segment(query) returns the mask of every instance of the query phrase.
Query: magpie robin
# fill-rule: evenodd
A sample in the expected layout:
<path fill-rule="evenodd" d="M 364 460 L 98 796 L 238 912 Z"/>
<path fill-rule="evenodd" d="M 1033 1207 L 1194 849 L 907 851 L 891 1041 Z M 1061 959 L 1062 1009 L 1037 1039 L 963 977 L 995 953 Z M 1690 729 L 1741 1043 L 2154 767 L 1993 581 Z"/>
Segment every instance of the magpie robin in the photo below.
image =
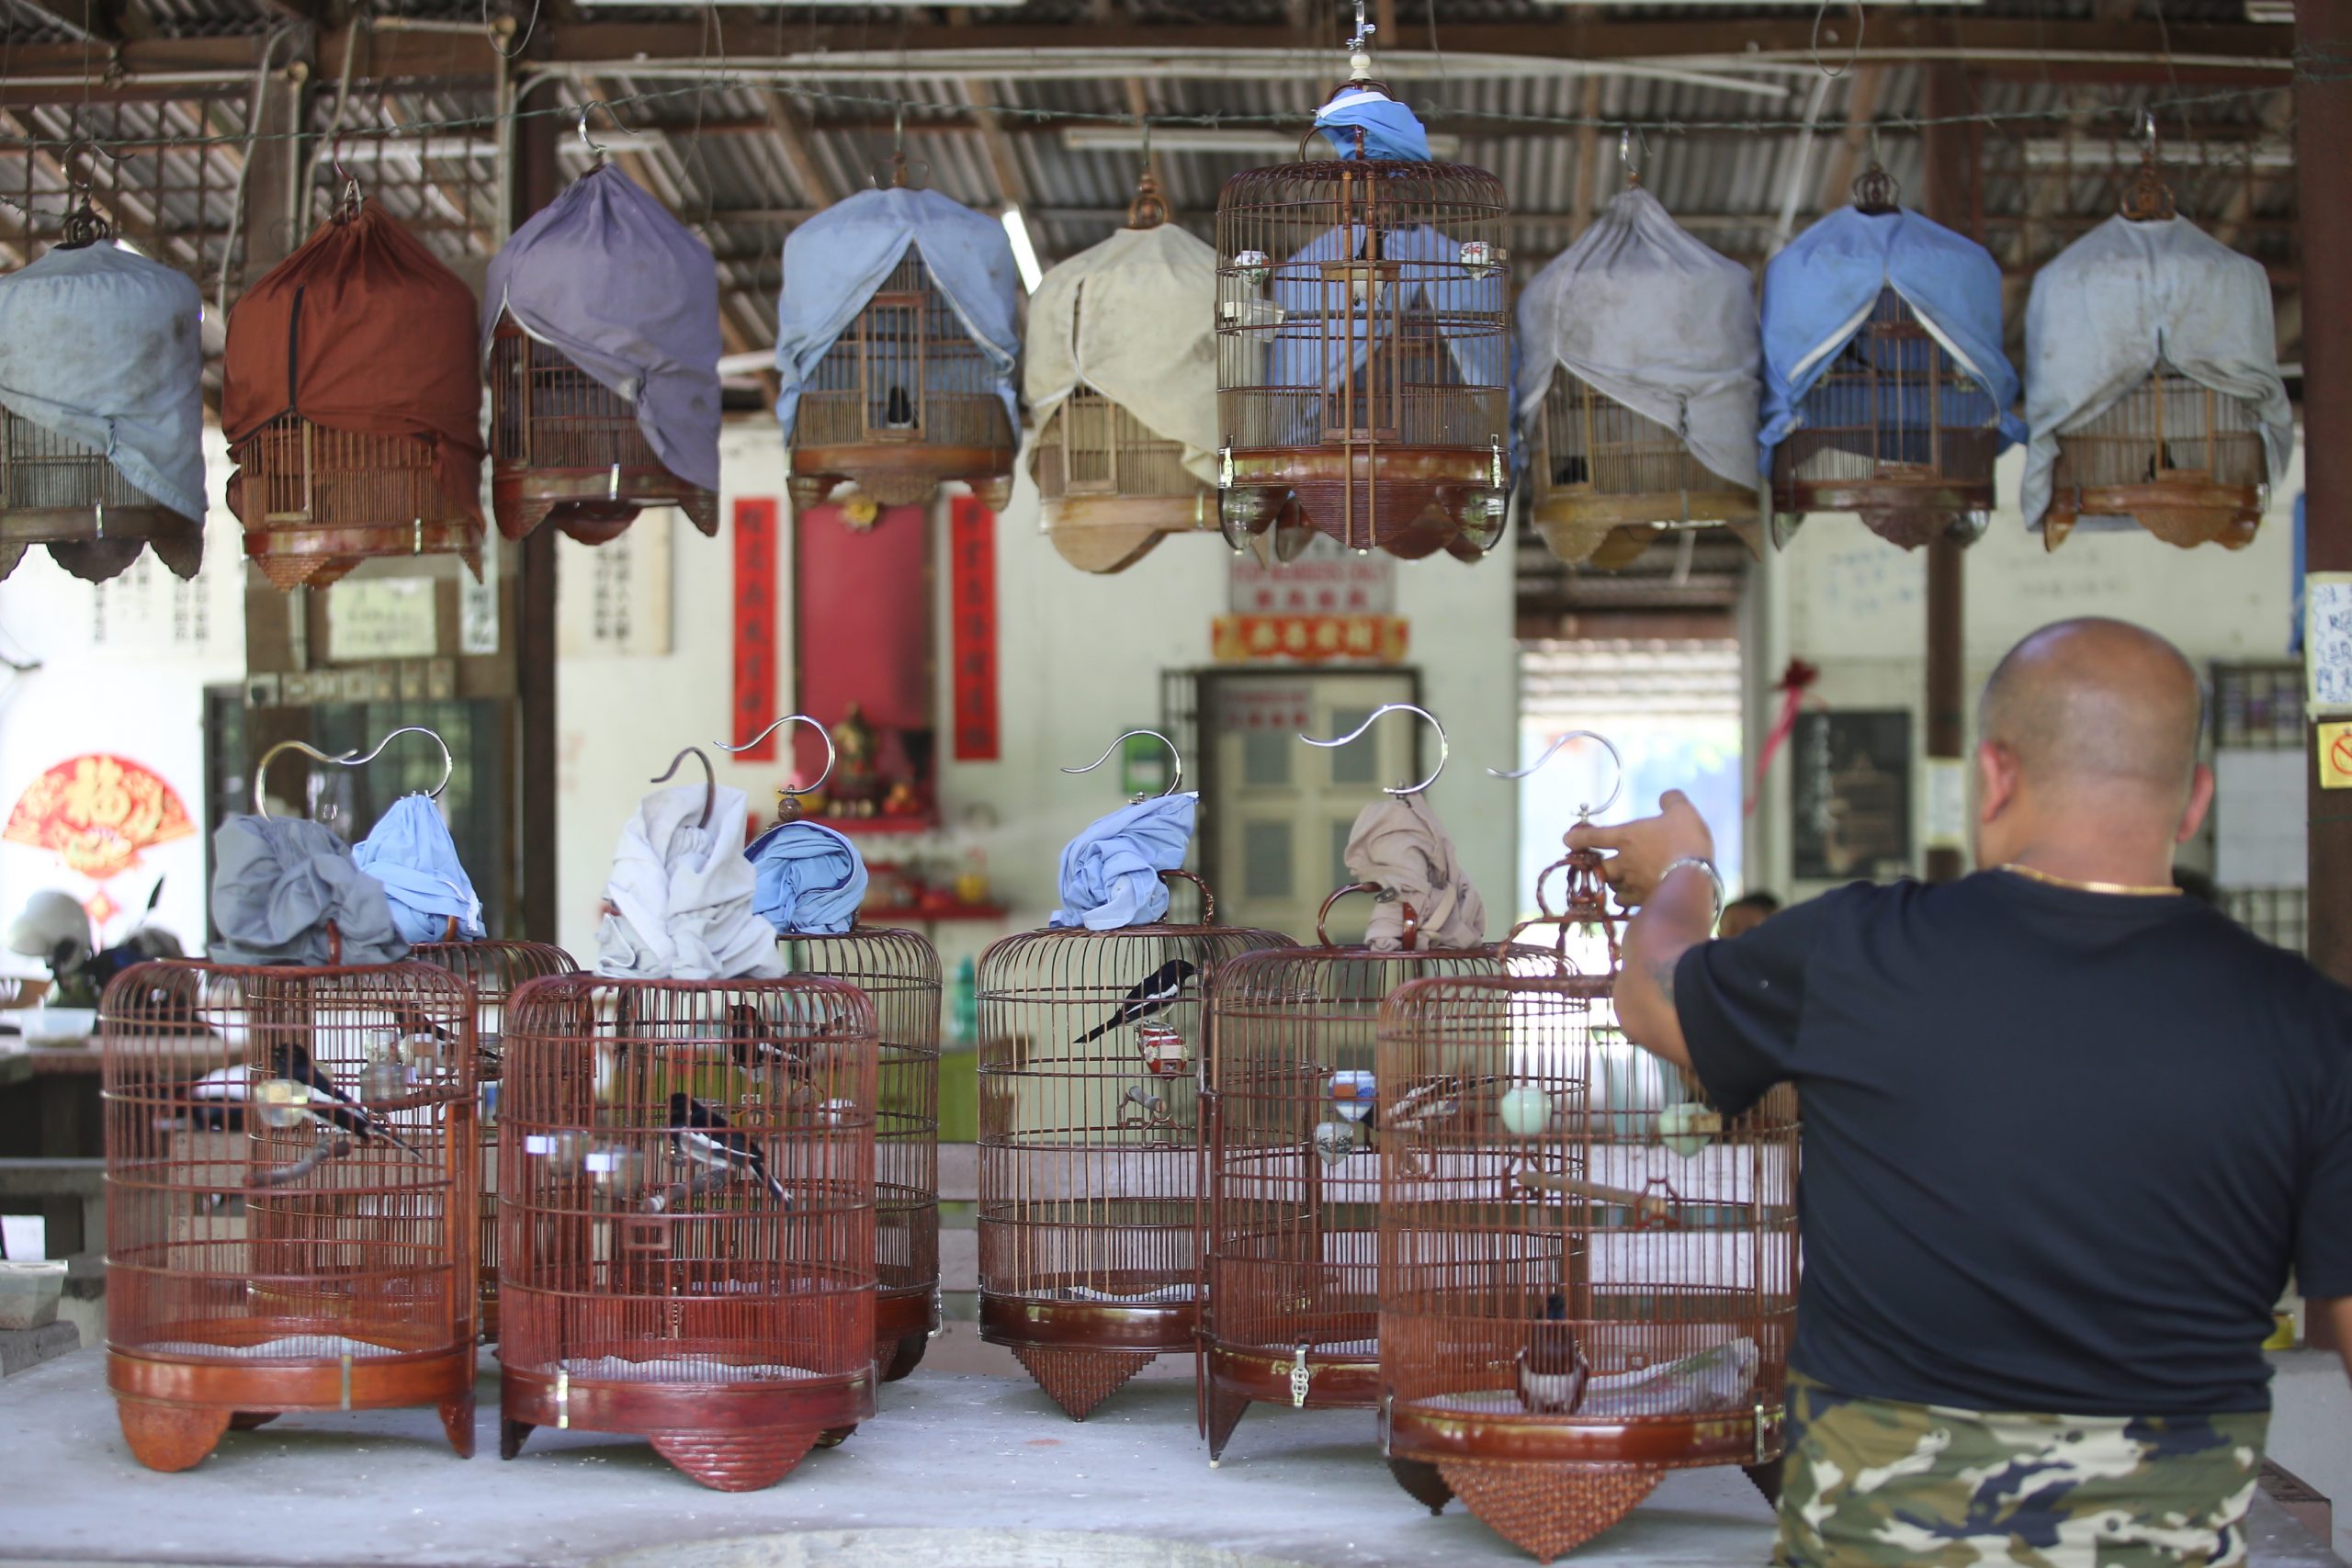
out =
<path fill-rule="evenodd" d="M 1589 1371 L 1588 1359 L 1566 1320 L 1566 1305 L 1563 1294 L 1555 1291 L 1546 1296 L 1544 1318 L 1533 1325 L 1528 1344 L 1516 1356 L 1517 1385 L 1521 1403 L 1532 1414 L 1572 1415 L 1581 1402 Z"/>
<path fill-rule="evenodd" d="M 729 1177 L 746 1172 L 765 1183 L 778 1201 L 789 1202 L 785 1189 L 770 1173 L 764 1157 L 748 1134 L 726 1130 L 729 1124 L 722 1111 L 684 1092 L 673 1092 L 669 1100 L 671 1145 L 684 1161 Z"/>
<path fill-rule="evenodd" d="M 1113 1030 L 1139 1022 L 1160 1012 L 1176 1000 L 1197 971 L 1193 963 L 1179 957 L 1169 962 L 1128 991 L 1106 1021 L 1072 1043 L 1086 1045 Z"/>
<path fill-rule="evenodd" d="M 273 1075 L 310 1086 L 312 1113 L 364 1142 L 379 1135 L 422 1162 L 423 1155 L 395 1133 L 386 1120 L 352 1099 L 318 1067 L 307 1049 L 296 1041 L 281 1041 L 272 1044 L 269 1055 Z"/>

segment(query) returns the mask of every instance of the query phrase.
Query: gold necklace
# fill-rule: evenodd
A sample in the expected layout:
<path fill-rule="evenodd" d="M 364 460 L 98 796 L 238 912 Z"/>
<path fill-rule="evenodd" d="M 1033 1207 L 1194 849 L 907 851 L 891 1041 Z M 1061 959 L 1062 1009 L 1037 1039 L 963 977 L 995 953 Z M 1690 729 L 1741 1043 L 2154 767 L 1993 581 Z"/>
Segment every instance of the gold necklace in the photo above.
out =
<path fill-rule="evenodd" d="M 2046 885 L 2079 891 L 2108 895 L 2140 897 L 2177 897 L 2181 891 L 2177 886 L 2146 886 L 2067 878 L 2017 863 L 2008 863 L 1999 866 L 1999 870 Z"/>

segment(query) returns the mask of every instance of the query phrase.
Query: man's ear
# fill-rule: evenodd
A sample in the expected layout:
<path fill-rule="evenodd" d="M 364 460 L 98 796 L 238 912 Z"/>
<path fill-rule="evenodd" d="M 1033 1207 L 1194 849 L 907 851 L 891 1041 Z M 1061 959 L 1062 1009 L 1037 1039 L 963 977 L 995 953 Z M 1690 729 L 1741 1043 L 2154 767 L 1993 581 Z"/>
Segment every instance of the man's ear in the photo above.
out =
<path fill-rule="evenodd" d="M 2194 770 L 2189 798 L 2176 834 L 2176 842 L 2185 843 L 2197 833 L 2212 802 L 2215 786 L 2214 776 L 2210 767 L 2200 762 Z"/>
<path fill-rule="evenodd" d="M 1988 824 L 1998 818 L 2016 799 L 2022 775 L 2015 756 L 1996 740 L 1981 741 L 1976 750 L 1977 786 L 1974 814 L 1979 824 Z"/>

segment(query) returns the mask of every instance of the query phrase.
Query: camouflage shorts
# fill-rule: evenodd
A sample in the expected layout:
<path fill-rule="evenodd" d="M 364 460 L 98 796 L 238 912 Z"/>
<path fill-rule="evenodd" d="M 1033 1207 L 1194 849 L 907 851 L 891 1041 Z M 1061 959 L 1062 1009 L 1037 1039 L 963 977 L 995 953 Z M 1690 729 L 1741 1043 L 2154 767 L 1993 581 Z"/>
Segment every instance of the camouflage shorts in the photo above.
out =
<path fill-rule="evenodd" d="M 2269 1416 L 2262 1413 L 2178 1418 L 2091 1417 L 1979 1413 L 1843 1395 L 1792 1372 L 1788 1391 L 1789 1439 L 1774 1562 L 1782 1568 L 1958 1568 L 2007 1563 L 2050 1568 L 2222 1568 L 2247 1561 L 2245 1519 L 2261 1464 Z"/>

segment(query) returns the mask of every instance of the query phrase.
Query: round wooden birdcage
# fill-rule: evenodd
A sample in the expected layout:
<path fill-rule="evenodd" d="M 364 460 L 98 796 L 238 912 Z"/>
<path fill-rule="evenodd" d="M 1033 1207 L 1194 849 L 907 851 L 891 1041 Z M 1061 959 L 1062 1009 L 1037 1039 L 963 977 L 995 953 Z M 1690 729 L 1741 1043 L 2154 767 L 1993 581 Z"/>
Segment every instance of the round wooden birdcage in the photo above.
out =
<path fill-rule="evenodd" d="M 1010 500 L 1016 441 L 988 355 L 959 321 L 953 305 L 931 279 L 919 248 L 910 244 L 894 269 L 815 367 L 800 394 L 791 436 L 787 488 L 796 509 L 820 504 L 845 479 L 884 506 L 927 503 L 943 481 L 964 480 L 989 508 L 1001 511 Z"/>
<path fill-rule="evenodd" d="M 2156 371 L 2077 430 L 2061 433 L 2043 532 L 2046 548 L 2057 548 L 2083 517 L 2128 516 L 2160 539 L 2184 549 L 2212 541 L 2235 551 L 2254 540 L 2267 498 L 2267 460 L 2258 416 L 2251 402 L 2213 390 L 2160 363 Z"/>
<path fill-rule="evenodd" d="M 501 1102 L 502 1458 L 514 1459 L 533 1428 L 545 1426 L 644 1435 L 665 1459 L 703 1484 L 724 1492 L 761 1489 L 783 1478 L 814 1446 L 842 1439 L 874 1413 L 876 1023 L 873 1007 L 855 987 L 820 979 L 721 982 L 624 981 L 578 975 L 529 981 L 509 1000 Z"/>
<path fill-rule="evenodd" d="M 673 474 L 662 464 L 641 429 L 634 405 L 547 344 L 535 339 L 506 311 L 494 331 L 489 370 L 492 503 L 501 534 L 517 540 L 546 521 L 582 544 L 596 545 L 615 537 L 646 508 L 676 507 L 703 535 L 715 536 L 718 527 L 718 497 Z"/>
<path fill-rule="evenodd" d="M 922 1362 L 930 1337 L 940 1327 L 938 1174 L 941 964 L 933 945 L 914 931 L 859 926 L 839 935 L 786 934 L 778 942 L 790 973 L 827 977 L 854 986 L 867 997 L 875 1011 L 878 1043 L 875 1217 L 877 1282 L 874 1355 L 883 1382 L 903 1379 Z"/>
<path fill-rule="evenodd" d="M 1506 201 L 1499 181 L 1485 171 L 1461 165 L 1361 158 L 1312 160 L 1243 172 L 1226 182 L 1217 212 L 1221 525 L 1233 544 L 1275 528 L 1287 508 L 1343 545 L 1415 558 L 1441 549 L 1474 560 L 1501 537 L 1509 502 L 1510 375 Z"/>
<path fill-rule="evenodd" d="M 1161 1353 L 1194 1350 L 1202 1285 L 1199 1064 L 1207 1022 L 1202 998 L 1221 967 L 1247 952 L 1290 945 L 1275 932 L 1216 925 L 1206 885 L 1184 873 L 1167 873 L 1201 889 L 1199 919 L 1097 931 L 1065 928 L 1021 933 L 993 942 L 978 964 L 980 1336 L 1012 1349 L 1056 1404 L 1079 1420 Z"/>
<path fill-rule="evenodd" d="M 1251 1402 L 1302 1407 L 1374 1408 L 1378 1392 L 1380 1144 L 1400 1125 L 1457 1114 L 1460 1095 L 1433 1094 L 1396 1112 L 1396 1122 L 1375 1119 L 1375 1030 L 1383 999 L 1405 981 L 1433 976 L 1502 974 L 1508 961 L 1501 949 L 1426 950 L 1419 946 L 1417 912 L 1406 906 L 1403 952 L 1332 943 L 1322 923 L 1340 897 L 1379 889 L 1368 883 L 1338 889 L 1324 904 L 1314 945 L 1243 953 L 1221 968 L 1210 991 L 1207 1067 L 1208 1177 L 1202 1417 L 1214 1465 Z"/>
<path fill-rule="evenodd" d="M 193 579 L 202 565 L 202 525 L 164 505 L 134 486 L 103 453 L 0 408 L 0 580 L 12 573 L 30 545 L 44 544 L 58 565 L 83 581 L 103 581 L 122 573 L 146 547 L 178 578 Z"/>
<path fill-rule="evenodd" d="M 450 972 L 470 987 L 475 997 L 477 1113 L 475 1122 L 480 1147 L 481 1201 L 476 1248 L 480 1335 L 485 1344 L 499 1339 L 497 1191 L 499 1119 L 505 1009 L 512 993 L 525 981 L 540 976 L 577 973 L 578 964 L 560 947 L 525 942 L 458 941 L 413 944 L 410 958 Z"/>
<path fill-rule="evenodd" d="M 1756 491 L 1704 468 L 1677 432 L 1611 398 L 1563 367 L 1555 368 L 1541 408 L 1527 423 L 1531 462 L 1530 517 L 1555 554 L 1565 561 L 1613 570 L 1629 564 L 1670 530 L 1715 525 L 1731 527 L 1754 551 L 1761 538 Z"/>
<path fill-rule="evenodd" d="M 326 587 L 371 557 L 455 553 L 480 577 L 481 532 L 477 519 L 444 491 L 432 443 L 413 436 L 374 435 L 324 427 L 292 413 L 279 415 L 229 449 L 235 470 L 228 484 L 229 502 L 243 525 L 245 552 L 276 588 Z"/>
<path fill-rule="evenodd" d="M 1998 410 L 1990 393 L 1969 375 L 1893 288 L 1883 289 L 1862 327 L 1838 351 L 1826 373 L 1798 402 L 1799 422 L 1775 449 L 1770 483 L 1775 532 L 1783 537 L 1804 515 L 1815 512 L 1855 513 L 1879 536 L 1909 549 L 1945 536 L 1967 544 L 1981 535 L 1994 503 L 1994 465 L 2001 442 Z"/>
<path fill-rule="evenodd" d="M 1745 1114 L 1726 1118 L 1705 1105 L 1687 1077 L 1630 1043 L 1613 1021 L 1614 930 L 1604 916 L 1598 858 L 1572 854 L 1566 913 L 1544 917 L 1559 931 L 1548 974 L 1425 978 L 1399 987 L 1385 1006 L 1379 1037 L 1380 1117 L 1423 1096 L 1462 1089 L 1458 1114 L 1394 1130 L 1382 1145 L 1380 1369 L 1384 1449 L 1406 1490 L 1437 1509 L 1451 1495 L 1529 1554 L 1546 1562 L 1606 1529 L 1635 1506 L 1668 1469 L 1737 1463 L 1769 1494 L 1777 1489 L 1786 1356 L 1795 1314 L 1797 1125 L 1794 1094 L 1783 1086 Z M 1598 928 L 1605 940 L 1579 970 L 1566 940 L 1571 924 Z"/>
<path fill-rule="evenodd" d="M 150 1469 L 178 1472 L 201 1461 L 229 1428 L 257 1426 L 282 1414 L 435 1404 L 456 1451 L 470 1457 L 474 1438 L 476 1167 L 474 1000 L 463 982 L 429 964 L 246 968 L 174 961 L 140 964 L 112 980 L 100 1000 L 107 1186 L 107 1378 L 132 1454 Z"/>

